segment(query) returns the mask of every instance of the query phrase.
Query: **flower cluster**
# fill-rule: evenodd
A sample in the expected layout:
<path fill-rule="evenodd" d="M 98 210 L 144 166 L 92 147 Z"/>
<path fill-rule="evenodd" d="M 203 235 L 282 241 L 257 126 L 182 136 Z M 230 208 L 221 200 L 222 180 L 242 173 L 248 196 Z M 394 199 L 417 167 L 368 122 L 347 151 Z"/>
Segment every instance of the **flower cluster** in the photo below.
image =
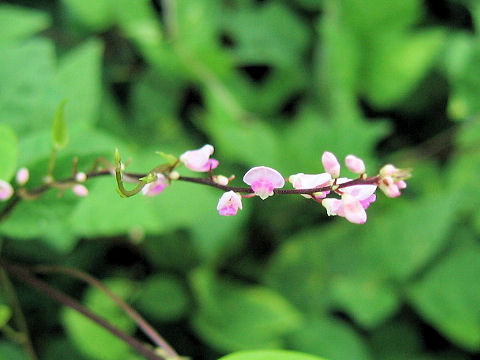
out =
<path fill-rule="evenodd" d="M 257 196 L 264 200 L 275 194 L 297 194 L 320 203 L 324 206 L 329 216 L 339 215 L 353 223 L 362 224 L 367 220 L 366 208 L 377 199 L 375 193 L 378 186 L 388 197 L 395 197 L 400 195 L 400 190 L 406 187 L 405 180 L 410 176 L 409 171 L 399 169 L 390 164 L 383 167 L 377 176 L 367 177 L 365 164 L 363 160 L 353 155 L 346 156 L 345 164 L 348 169 L 359 176 L 356 180 L 340 176 L 341 166 L 335 155 L 330 152 L 324 152 L 321 159 L 325 172 L 317 174 L 310 174 L 298 173 L 290 176 L 286 179 L 275 169 L 264 166 L 253 167 L 244 174 L 243 180 L 250 188 L 231 188 L 226 185 L 234 177 L 228 178 L 222 175 L 213 175 L 213 169 L 217 168 L 219 164 L 218 160 L 209 157 L 214 153 L 213 145 L 204 145 L 201 149 L 187 151 L 180 156 L 179 161 L 191 170 L 198 172 L 210 172 L 210 178 L 202 181 L 193 178 L 180 177 L 176 171 L 172 171 L 166 174 L 158 173 L 153 174 L 155 179 L 143 187 L 142 191 L 144 195 L 152 196 L 160 193 L 167 187 L 171 180 L 194 181 L 226 190 L 217 204 L 217 209 L 220 215 L 227 216 L 237 215 L 238 210 L 242 208 L 242 198 Z M 286 180 L 292 184 L 293 190 L 283 189 Z M 336 197 L 326 197 L 332 193 Z"/>

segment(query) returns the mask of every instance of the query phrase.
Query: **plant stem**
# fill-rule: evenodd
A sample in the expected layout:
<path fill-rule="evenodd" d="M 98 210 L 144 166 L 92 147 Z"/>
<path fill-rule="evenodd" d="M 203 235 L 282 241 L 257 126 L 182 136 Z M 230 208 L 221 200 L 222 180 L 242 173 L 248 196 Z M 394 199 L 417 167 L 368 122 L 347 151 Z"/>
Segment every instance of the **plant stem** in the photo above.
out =
<path fill-rule="evenodd" d="M 0 269 L 0 280 L 3 287 L 9 299 L 8 300 L 12 308 L 15 322 L 18 327 L 20 332 L 22 335 L 22 342 L 28 355 L 31 360 L 37 360 L 38 358 L 34 349 L 33 345 L 28 328 L 28 326 L 19 301 L 14 288 L 10 281 L 8 276 L 4 269 Z M 0 265 L 2 264 L 0 261 Z"/>
<path fill-rule="evenodd" d="M 157 354 L 151 349 L 144 344 L 112 325 L 101 317 L 95 314 L 72 298 L 52 287 L 45 282 L 37 278 L 30 273 L 30 271 L 18 265 L 11 264 L 1 259 L 0 260 L 0 266 L 8 271 L 45 295 L 56 301 L 73 309 L 90 319 L 132 347 L 137 352 L 149 360 L 166 360 L 166 358 Z"/>
<path fill-rule="evenodd" d="M 141 315 L 115 294 L 99 280 L 92 276 L 84 272 L 72 268 L 61 266 L 37 266 L 32 269 L 38 273 L 57 273 L 70 275 L 76 278 L 86 282 L 100 290 L 124 310 L 127 315 L 133 319 L 142 330 L 158 347 L 162 348 L 169 357 L 176 358 L 179 356 L 176 352 L 167 342 Z"/>

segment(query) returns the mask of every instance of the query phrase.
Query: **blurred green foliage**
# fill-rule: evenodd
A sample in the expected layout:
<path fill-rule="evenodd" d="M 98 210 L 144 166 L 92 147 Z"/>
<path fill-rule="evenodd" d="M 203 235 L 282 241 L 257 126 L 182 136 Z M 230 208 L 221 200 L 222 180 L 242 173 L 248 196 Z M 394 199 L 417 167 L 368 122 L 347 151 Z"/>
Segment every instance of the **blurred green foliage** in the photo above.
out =
<path fill-rule="evenodd" d="M 1 256 L 18 262 L 69 265 L 95 275 L 144 315 L 182 355 L 204 359 L 243 360 L 291 359 L 368 360 L 463 360 L 480 351 L 480 188 L 477 176 L 480 172 L 480 6 L 476 0 L 264 0 L 162 0 L 79 0 L 39 1 L 13 0 L 0 3 L 0 178 L 10 182 L 17 168 L 27 166 L 32 174 L 28 187 L 38 186 L 46 174 L 52 147 L 52 123 L 60 103 L 67 101 L 54 129 L 54 143 L 64 146 L 58 153 L 54 177 L 70 177 L 75 156 L 80 170 L 87 171 L 99 155 L 112 160 L 115 147 L 132 160 L 129 171 L 144 172 L 162 161 L 155 151 L 176 154 L 212 143 L 223 175 L 236 174 L 238 186 L 243 172 L 256 164 L 274 167 L 284 174 L 321 172 L 320 155 L 327 149 L 342 158 L 350 152 L 364 158 L 371 174 L 386 162 L 414 169 L 414 176 L 400 199 L 387 199 L 381 195 L 368 211 L 369 221 L 360 227 L 339 219 L 328 219 L 322 206 L 299 197 L 279 196 L 264 202 L 256 198 L 244 201 L 244 209 L 235 217 L 219 217 L 215 209 L 220 193 L 212 188 L 177 182 L 156 198 L 117 196 L 113 176 L 88 180 L 89 196 L 80 199 L 67 190 L 60 198 L 55 190 L 34 201 L 21 201 L 0 223 Z M 132 350 L 77 313 L 46 300 L 20 282 L 15 283 L 40 360 L 140 359 Z M 70 278 L 49 275 L 48 280 L 133 335 L 136 327 L 105 295 Z M 8 336 L 15 323 L 4 285 L 0 294 L 0 359 L 28 359 L 23 347 Z M 1 202 L 0 212 L 10 206 Z"/>

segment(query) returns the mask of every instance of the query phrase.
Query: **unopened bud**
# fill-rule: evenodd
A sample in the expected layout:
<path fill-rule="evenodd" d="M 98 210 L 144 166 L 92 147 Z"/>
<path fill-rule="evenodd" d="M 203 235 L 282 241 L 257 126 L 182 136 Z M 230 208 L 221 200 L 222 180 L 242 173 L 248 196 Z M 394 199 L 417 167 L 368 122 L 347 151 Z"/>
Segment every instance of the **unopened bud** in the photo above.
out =
<path fill-rule="evenodd" d="M 218 184 L 221 185 L 225 186 L 228 185 L 230 179 L 225 176 L 221 175 L 217 175 L 213 177 L 213 181 Z"/>
<path fill-rule="evenodd" d="M 75 176 L 75 180 L 78 182 L 85 182 L 87 178 L 87 175 L 83 172 L 78 172 Z"/>
<path fill-rule="evenodd" d="M 3 180 L 0 180 L 0 201 L 6 201 L 12 196 L 14 192 L 13 188 L 10 183 L 7 182 Z"/>
<path fill-rule="evenodd" d="M 330 152 L 324 152 L 322 156 L 322 163 L 325 169 L 333 178 L 337 178 L 339 176 L 340 172 L 340 164 L 334 154 Z"/>
<path fill-rule="evenodd" d="M 168 176 L 171 180 L 178 180 L 180 176 L 180 174 L 176 171 L 171 171 Z"/>
<path fill-rule="evenodd" d="M 353 155 L 347 155 L 345 159 L 345 163 L 348 169 L 353 172 L 357 174 L 364 174 L 365 172 L 365 165 L 362 159 L 359 158 Z"/>
<path fill-rule="evenodd" d="M 80 197 L 84 197 L 88 195 L 88 190 L 85 186 L 80 184 L 77 184 L 72 187 L 72 189 L 73 193 L 78 196 Z"/>
<path fill-rule="evenodd" d="M 20 185 L 24 185 L 28 182 L 29 178 L 29 171 L 27 168 L 23 167 L 19 169 L 16 175 L 16 182 Z"/>

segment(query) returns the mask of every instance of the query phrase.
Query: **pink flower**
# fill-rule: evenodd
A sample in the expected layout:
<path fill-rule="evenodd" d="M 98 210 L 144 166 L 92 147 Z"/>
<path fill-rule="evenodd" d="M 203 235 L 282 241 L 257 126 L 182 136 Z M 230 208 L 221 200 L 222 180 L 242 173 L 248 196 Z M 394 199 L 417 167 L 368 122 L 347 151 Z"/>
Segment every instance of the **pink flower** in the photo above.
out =
<path fill-rule="evenodd" d="M 408 186 L 404 180 L 410 177 L 410 172 L 407 170 L 397 169 L 393 164 L 386 164 L 380 171 L 380 180 L 379 185 L 380 189 L 384 192 L 386 196 L 391 197 L 397 197 L 401 195 L 401 191 L 400 190 L 405 188 Z"/>
<path fill-rule="evenodd" d="M 80 184 L 77 184 L 72 187 L 72 189 L 73 193 L 78 196 L 80 197 L 84 197 L 88 195 L 88 190 L 85 186 Z"/>
<path fill-rule="evenodd" d="M 330 173 L 313 174 L 309 174 L 299 173 L 290 176 L 289 181 L 295 189 L 309 189 L 313 188 L 326 186 L 330 185 L 331 177 Z M 320 198 L 325 198 L 328 192 L 318 192 L 320 193 L 315 193 L 315 197 Z M 310 198 L 313 196 L 306 194 L 300 194 L 306 198 Z"/>
<path fill-rule="evenodd" d="M 324 152 L 322 156 L 322 163 L 327 173 L 331 174 L 332 178 L 336 178 L 339 176 L 340 172 L 340 164 L 334 154 L 330 152 Z"/>
<path fill-rule="evenodd" d="M 367 219 L 367 215 L 365 211 L 369 206 L 373 202 L 376 200 L 376 195 L 373 193 L 377 190 L 375 185 L 356 185 L 348 187 L 342 188 L 338 190 L 342 195 L 341 199 L 336 199 L 330 198 L 322 200 L 322 205 L 326 208 L 328 216 L 336 215 L 344 217 L 352 223 L 361 224 L 365 223 Z M 346 178 L 339 178 L 337 181 L 338 185 L 352 180 Z"/>
<path fill-rule="evenodd" d="M 0 180 L 0 201 L 7 201 L 12 196 L 14 192 L 13 188 L 10 183 L 7 182 L 3 180 Z"/>
<path fill-rule="evenodd" d="M 201 172 L 207 172 L 217 167 L 220 163 L 215 159 L 210 159 L 210 155 L 212 155 L 214 151 L 214 146 L 207 144 L 201 148 L 196 150 L 187 151 L 180 156 L 180 160 L 190 169 L 194 171 Z"/>
<path fill-rule="evenodd" d="M 148 183 L 144 186 L 142 190 L 142 194 L 148 196 L 155 196 L 161 193 L 168 185 L 168 180 L 163 174 L 159 173 L 157 174 L 156 175 L 157 179 L 155 181 Z"/>
<path fill-rule="evenodd" d="M 272 168 L 263 166 L 259 166 L 251 169 L 244 175 L 243 180 L 246 184 L 250 185 L 255 194 L 259 196 L 263 200 L 270 196 L 274 194 L 273 190 L 276 188 L 280 188 L 284 186 L 285 182 L 284 178 L 279 172 Z"/>
<path fill-rule="evenodd" d="M 348 169 L 353 172 L 357 174 L 364 174 L 365 172 L 365 165 L 362 159 L 359 158 L 353 155 L 347 155 L 345 159 L 345 163 Z"/>
<path fill-rule="evenodd" d="M 229 216 L 236 215 L 238 210 L 242 208 L 241 196 L 233 191 L 228 191 L 223 194 L 219 200 L 217 207 L 220 215 L 225 216 Z"/>
<path fill-rule="evenodd" d="M 19 169 L 16 174 L 16 181 L 19 185 L 23 186 L 24 185 L 28 182 L 29 178 L 29 171 L 27 168 L 23 167 Z"/>

